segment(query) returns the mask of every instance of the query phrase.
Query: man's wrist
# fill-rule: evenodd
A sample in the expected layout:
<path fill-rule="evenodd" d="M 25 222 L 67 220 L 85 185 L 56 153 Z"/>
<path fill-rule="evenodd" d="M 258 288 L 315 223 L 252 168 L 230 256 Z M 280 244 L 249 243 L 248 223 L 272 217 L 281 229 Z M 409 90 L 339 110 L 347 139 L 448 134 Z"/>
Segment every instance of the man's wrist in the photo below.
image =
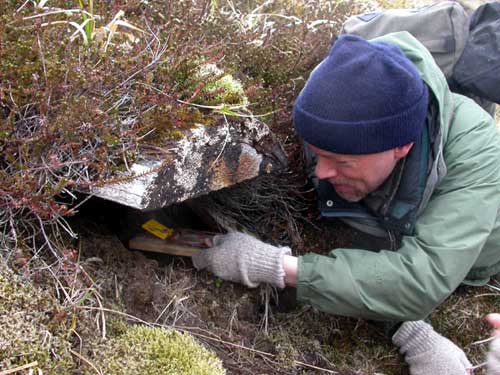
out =
<path fill-rule="evenodd" d="M 285 280 L 285 285 L 290 286 L 296 287 L 297 283 L 298 260 L 298 258 L 294 256 L 288 255 L 284 255 L 283 260 L 283 268 L 285 273 L 284 282 Z"/>

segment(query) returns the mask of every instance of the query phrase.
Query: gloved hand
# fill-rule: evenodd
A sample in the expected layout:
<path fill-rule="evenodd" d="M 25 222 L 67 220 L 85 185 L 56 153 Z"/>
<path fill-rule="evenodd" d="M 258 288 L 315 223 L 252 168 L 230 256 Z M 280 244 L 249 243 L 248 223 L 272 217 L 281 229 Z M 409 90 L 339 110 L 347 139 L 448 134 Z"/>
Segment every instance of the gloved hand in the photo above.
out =
<path fill-rule="evenodd" d="M 214 237 L 214 246 L 208 249 L 202 251 L 192 257 L 193 263 L 198 270 L 206 269 L 222 279 L 242 283 L 247 286 L 252 287 L 256 287 L 261 282 L 268 283 L 280 288 L 285 288 L 284 278 L 285 274 L 283 267 L 283 258 L 285 254 L 290 256 L 291 250 L 287 247 L 276 247 L 265 243 L 249 235 L 243 233 L 233 232 L 223 235 L 218 235 Z"/>
<path fill-rule="evenodd" d="M 403 323 L 392 338 L 393 343 L 400 349 L 400 353 L 405 355 L 405 360 L 409 366 L 411 375 L 464 375 L 468 374 L 467 369 L 472 367 L 465 354 L 461 349 L 449 340 L 439 334 L 428 324 L 423 321 L 412 321 Z"/>

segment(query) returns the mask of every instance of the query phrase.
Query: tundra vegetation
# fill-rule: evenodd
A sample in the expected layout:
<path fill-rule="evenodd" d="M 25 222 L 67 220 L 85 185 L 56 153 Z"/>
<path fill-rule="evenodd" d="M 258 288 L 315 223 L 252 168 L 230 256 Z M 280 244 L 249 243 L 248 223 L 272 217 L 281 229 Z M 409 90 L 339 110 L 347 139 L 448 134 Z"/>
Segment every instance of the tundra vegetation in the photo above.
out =
<path fill-rule="evenodd" d="M 16 370 L 20 373 L 51 374 L 85 373 L 92 374 L 214 374 L 230 373 L 323 373 L 334 370 L 343 373 L 404 373 L 402 362 L 389 343 L 365 322 L 325 315 L 306 307 L 284 307 L 288 295 L 277 296 L 269 287 L 251 291 L 195 273 L 181 260 L 150 260 L 121 248 L 104 229 L 77 216 L 85 201 L 80 192 L 118 180 L 117 174 L 145 155 L 161 155 L 165 141 L 184 137 L 184 131 L 194 125 L 219 126 L 227 116 L 235 123 L 250 115 L 260 116 L 280 138 L 290 159 L 290 170 L 277 180 L 254 181 L 213 197 L 214 208 L 245 228 L 269 240 L 293 244 L 296 251 L 325 251 L 348 240 L 348 231 L 317 223 L 312 192 L 307 192 L 301 170 L 300 148 L 290 129 L 290 107 L 312 68 L 319 62 L 347 16 L 377 7 L 377 3 L 323 0 L 135 0 L 131 1 L 55 0 L 5 0 L 0 15 L 0 253 L 0 371 Z M 454 294 L 431 319 L 440 331 L 462 345 L 477 364 L 483 360 L 484 346 L 470 344 L 487 336 L 487 328 L 480 323 L 483 313 L 496 309 L 498 284 L 475 291 L 466 289 Z M 128 303 L 130 294 L 143 305 Z M 232 213 L 226 208 L 232 203 L 239 208 Z M 251 200 L 243 197 L 254 191 Z"/>

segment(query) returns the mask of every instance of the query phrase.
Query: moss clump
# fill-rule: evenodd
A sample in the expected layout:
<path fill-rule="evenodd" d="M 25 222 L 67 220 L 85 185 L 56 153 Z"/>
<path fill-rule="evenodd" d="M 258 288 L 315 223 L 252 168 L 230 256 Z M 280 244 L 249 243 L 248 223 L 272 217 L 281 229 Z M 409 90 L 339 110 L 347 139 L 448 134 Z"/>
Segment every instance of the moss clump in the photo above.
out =
<path fill-rule="evenodd" d="M 136 325 L 127 329 L 125 333 L 104 343 L 97 354 L 94 363 L 102 369 L 103 373 L 110 375 L 140 375 L 144 374 L 153 375 L 224 375 L 225 371 L 216 355 L 203 347 L 190 336 L 174 330 L 167 330 L 159 328 L 152 328 L 140 325 Z"/>
<path fill-rule="evenodd" d="M 223 104 L 232 105 L 247 105 L 248 101 L 242 84 L 231 75 L 230 74 L 226 74 L 214 64 L 204 64 L 199 67 L 194 76 L 196 82 L 207 82 L 202 88 L 200 95 L 195 100 L 196 104 L 215 105 L 219 105 Z"/>
<path fill-rule="evenodd" d="M 204 115 L 201 111 L 194 107 L 187 106 L 179 110 L 173 111 L 171 106 L 166 105 L 159 106 L 142 116 L 141 123 L 145 130 L 151 131 L 149 136 L 145 137 L 144 140 L 153 144 L 162 145 L 165 139 L 181 139 L 185 136 L 183 131 L 195 125 L 202 124 L 200 125 L 210 126 L 215 124 L 214 118 Z"/>
<path fill-rule="evenodd" d="M 0 260 L 0 328 L 0 371 L 10 369 L 36 361 L 38 365 L 34 370 L 39 369 L 45 374 L 69 374 L 76 368 L 70 353 L 70 343 L 64 338 L 64 322 L 57 318 L 57 303 L 48 295 L 34 288 L 32 284 L 19 278 Z"/>

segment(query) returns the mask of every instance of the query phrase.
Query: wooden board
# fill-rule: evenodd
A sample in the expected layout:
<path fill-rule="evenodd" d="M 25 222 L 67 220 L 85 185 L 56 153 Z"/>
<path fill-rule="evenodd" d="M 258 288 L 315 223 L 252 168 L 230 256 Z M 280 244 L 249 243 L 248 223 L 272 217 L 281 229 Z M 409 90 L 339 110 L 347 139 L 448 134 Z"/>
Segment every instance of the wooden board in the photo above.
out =
<path fill-rule="evenodd" d="M 129 248 L 134 249 L 159 253 L 161 253 L 178 256 L 185 256 L 190 257 L 202 251 L 202 249 L 198 248 L 174 244 L 167 242 L 164 240 L 147 235 L 139 235 L 129 240 Z"/>

